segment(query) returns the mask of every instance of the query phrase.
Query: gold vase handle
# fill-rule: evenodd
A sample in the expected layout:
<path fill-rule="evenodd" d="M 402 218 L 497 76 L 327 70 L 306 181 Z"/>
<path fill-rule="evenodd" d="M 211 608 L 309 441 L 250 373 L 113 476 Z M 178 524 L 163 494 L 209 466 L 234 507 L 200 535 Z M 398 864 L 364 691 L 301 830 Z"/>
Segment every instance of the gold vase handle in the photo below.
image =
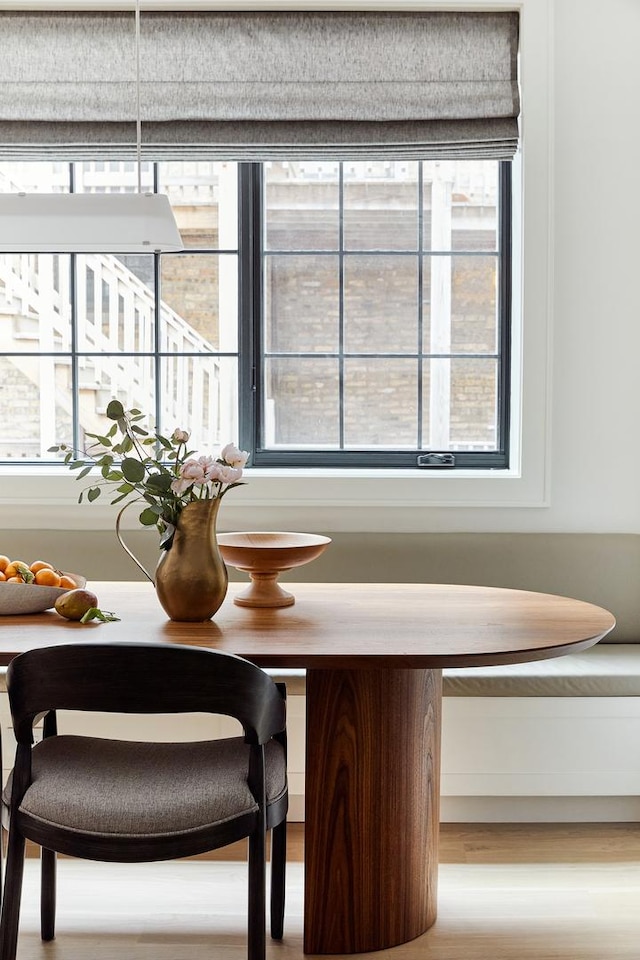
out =
<path fill-rule="evenodd" d="M 150 582 L 155 586 L 155 580 L 149 573 L 145 567 L 138 559 L 125 542 L 120 531 L 121 519 L 125 511 L 134 501 L 130 501 L 122 507 L 118 513 L 116 518 L 115 529 L 116 535 L 120 544 L 125 551 Z"/>

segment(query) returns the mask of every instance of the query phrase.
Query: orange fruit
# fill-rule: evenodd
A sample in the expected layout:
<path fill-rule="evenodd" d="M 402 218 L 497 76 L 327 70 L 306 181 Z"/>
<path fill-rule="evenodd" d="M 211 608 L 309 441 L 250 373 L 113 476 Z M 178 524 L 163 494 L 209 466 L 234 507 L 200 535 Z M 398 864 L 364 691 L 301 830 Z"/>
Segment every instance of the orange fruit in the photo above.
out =
<path fill-rule="evenodd" d="M 20 583 L 22 584 L 25 582 L 21 577 L 17 576 L 12 576 L 7 578 L 6 577 L 6 582 L 16 583 Z"/>
<path fill-rule="evenodd" d="M 0 555 L 0 572 L 3 572 L 7 566 L 10 562 L 10 558 L 8 556 L 4 555 Z"/>
<path fill-rule="evenodd" d="M 55 587 L 59 587 L 61 583 L 61 576 L 54 570 L 46 567 L 39 570 L 35 573 L 35 584 Z"/>
<path fill-rule="evenodd" d="M 5 568 L 4 572 L 6 577 L 9 578 L 20 575 L 21 570 L 28 571 L 28 565 L 22 561 L 18 560 L 13 560 Z M 23 581 L 24 578 L 20 577 Z"/>
<path fill-rule="evenodd" d="M 7 580 L 5 573 L 2 571 L 0 571 L 0 582 L 5 581 Z"/>
<path fill-rule="evenodd" d="M 52 564 L 41 560 L 37 560 L 32 563 L 29 568 L 31 572 L 35 574 L 37 572 L 42 569 L 54 569 Z"/>
<path fill-rule="evenodd" d="M 70 590 L 77 588 L 78 584 L 70 577 L 63 574 L 60 578 L 60 582 L 59 586 Z"/>

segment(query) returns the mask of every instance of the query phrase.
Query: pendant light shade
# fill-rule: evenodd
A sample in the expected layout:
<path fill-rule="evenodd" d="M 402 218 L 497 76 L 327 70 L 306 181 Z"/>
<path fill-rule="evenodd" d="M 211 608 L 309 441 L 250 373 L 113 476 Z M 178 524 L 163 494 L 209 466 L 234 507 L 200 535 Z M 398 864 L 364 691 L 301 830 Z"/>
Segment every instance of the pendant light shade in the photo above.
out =
<path fill-rule="evenodd" d="M 99 253 L 110 254 L 176 252 L 184 248 L 167 195 L 142 192 L 141 155 L 140 0 L 135 0 L 136 145 L 138 192 L 134 194 L 77 194 L 23 193 L 0 195 L 0 253 Z"/>
<path fill-rule="evenodd" d="M 175 252 L 184 248 L 167 195 L 160 194 L 29 194 L 0 194 L 0 253 L 61 253 L 80 252 L 103 253 L 140 253 Z"/>

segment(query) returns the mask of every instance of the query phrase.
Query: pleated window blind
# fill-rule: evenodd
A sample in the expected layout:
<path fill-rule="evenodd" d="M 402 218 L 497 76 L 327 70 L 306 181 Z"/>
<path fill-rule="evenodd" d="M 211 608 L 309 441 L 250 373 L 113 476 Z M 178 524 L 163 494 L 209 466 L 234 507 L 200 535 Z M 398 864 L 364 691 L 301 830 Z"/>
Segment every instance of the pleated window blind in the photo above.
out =
<path fill-rule="evenodd" d="M 210 159 L 257 160 L 312 157 L 481 158 L 510 159 L 517 148 L 519 103 L 517 67 L 518 13 L 477 13 L 310 12 L 184 13 L 144 12 L 141 18 L 141 104 L 144 159 L 203 157 Z M 136 134 L 135 34 L 133 12 L 1 12 L 0 17 L 0 155 L 5 159 L 42 159 L 127 158 L 135 154 Z"/>

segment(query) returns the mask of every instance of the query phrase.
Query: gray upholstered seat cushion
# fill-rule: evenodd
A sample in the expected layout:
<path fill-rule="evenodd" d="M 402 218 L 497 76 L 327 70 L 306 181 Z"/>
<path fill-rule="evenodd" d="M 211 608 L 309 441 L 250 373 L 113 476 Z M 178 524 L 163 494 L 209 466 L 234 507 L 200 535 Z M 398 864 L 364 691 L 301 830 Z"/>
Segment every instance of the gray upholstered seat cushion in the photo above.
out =
<path fill-rule="evenodd" d="M 45 822 L 96 835 L 140 836 L 192 831 L 207 825 L 226 821 L 258 809 L 247 785 L 249 748 L 241 738 L 201 742 L 175 743 L 144 743 L 71 736 L 55 736 L 38 743 L 32 751 L 33 781 L 26 792 L 20 809 Z M 268 801 L 276 800 L 286 790 L 286 764 L 282 746 L 273 740 L 266 748 Z M 3 794 L 4 802 L 10 801 L 11 777 Z"/>

